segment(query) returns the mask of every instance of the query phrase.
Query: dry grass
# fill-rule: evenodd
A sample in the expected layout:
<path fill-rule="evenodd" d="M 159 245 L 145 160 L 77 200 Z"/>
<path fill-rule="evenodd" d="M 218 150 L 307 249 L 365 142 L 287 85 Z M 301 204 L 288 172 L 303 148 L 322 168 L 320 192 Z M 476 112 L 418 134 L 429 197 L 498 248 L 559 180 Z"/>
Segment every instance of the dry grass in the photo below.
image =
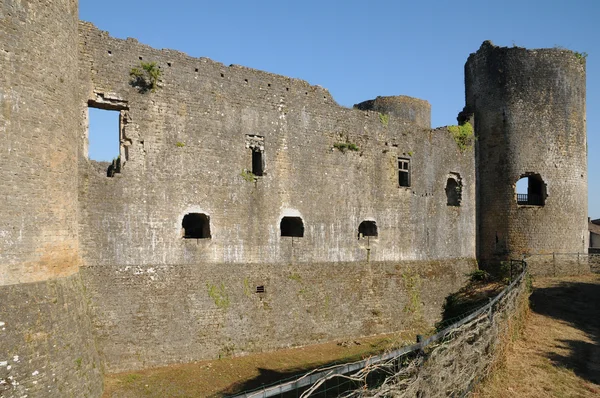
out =
<path fill-rule="evenodd" d="M 406 332 L 328 343 L 232 358 L 226 358 L 181 365 L 174 365 L 135 372 L 107 375 L 105 379 L 105 391 L 102 398 L 173 397 L 221 397 L 275 382 L 336 361 L 344 362 L 356 360 L 394 348 L 414 343 L 416 331 L 406 331 Z"/>
<path fill-rule="evenodd" d="M 532 309 L 527 315 L 523 328 L 514 327 L 512 338 L 489 377 L 477 388 L 474 397 L 482 398 L 513 397 L 600 397 L 600 314 L 599 310 L 600 298 L 600 275 L 588 275 L 578 277 L 541 279 L 534 282 L 534 292 L 530 298 Z"/>

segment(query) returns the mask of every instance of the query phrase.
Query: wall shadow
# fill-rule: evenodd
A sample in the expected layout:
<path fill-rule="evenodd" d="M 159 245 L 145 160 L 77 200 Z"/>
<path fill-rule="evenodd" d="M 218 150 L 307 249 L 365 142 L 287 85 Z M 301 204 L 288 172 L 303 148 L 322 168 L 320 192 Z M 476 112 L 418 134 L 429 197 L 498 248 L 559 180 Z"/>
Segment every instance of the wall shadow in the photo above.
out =
<path fill-rule="evenodd" d="M 563 367 L 571 370 L 580 377 L 593 383 L 600 384 L 600 285 L 591 283 L 579 282 L 562 282 L 556 286 L 541 288 L 536 288 L 530 297 L 531 309 L 538 314 L 550 317 L 567 323 L 573 327 L 585 332 L 592 341 L 592 343 L 586 341 L 565 339 L 560 341 L 569 352 L 568 356 L 549 352 L 546 356 L 552 361 L 555 366 Z"/>

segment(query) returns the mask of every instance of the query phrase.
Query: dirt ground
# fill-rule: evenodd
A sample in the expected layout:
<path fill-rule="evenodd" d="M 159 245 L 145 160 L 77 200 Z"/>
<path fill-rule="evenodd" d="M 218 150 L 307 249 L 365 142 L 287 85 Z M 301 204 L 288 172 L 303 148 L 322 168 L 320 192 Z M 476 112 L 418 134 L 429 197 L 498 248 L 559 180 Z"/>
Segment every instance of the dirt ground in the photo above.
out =
<path fill-rule="evenodd" d="M 531 309 L 520 335 L 513 336 L 502 358 L 493 370 L 491 375 L 477 388 L 474 396 L 478 398 L 531 397 L 600 397 L 600 274 L 574 277 L 550 278 L 534 280 L 534 290 L 530 298 Z"/>
<path fill-rule="evenodd" d="M 223 397 L 276 382 L 334 362 L 347 362 L 364 358 L 391 349 L 414 343 L 417 331 L 403 331 L 405 332 L 348 340 L 339 340 L 335 342 L 236 357 L 149 369 L 131 373 L 110 374 L 105 377 L 105 391 L 102 398 L 127 398 L 150 397 L 154 398 L 209 397 Z"/>

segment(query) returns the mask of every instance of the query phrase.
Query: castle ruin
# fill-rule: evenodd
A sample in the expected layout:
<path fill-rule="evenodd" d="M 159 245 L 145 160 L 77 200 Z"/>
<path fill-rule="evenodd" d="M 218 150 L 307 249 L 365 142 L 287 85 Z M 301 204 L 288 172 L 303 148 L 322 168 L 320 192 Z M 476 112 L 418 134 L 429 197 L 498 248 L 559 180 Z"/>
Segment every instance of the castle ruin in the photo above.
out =
<path fill-rule="evenodd" d="M 444 298 L 463 284 L 467 274 L 481 264 L 492 268 L 504 260 L 535 253 L 587 251 L 587 191 L 585 103 L 585 59 L 565 49 L 500 48 L 486 41 L 465 65 L 466 104 L 458 126 L 431 128 L 429 103 L 409 97 L 379 97 L 348 109 L 338 105 L 326 89 L 298 80 L 168 50 L 156 50 L 131 39 L 119 40 L 78 19 L 78 0 L 4 0 L 0 9 L 0 145 L 0 188 L 4 201 L 0 232 L 0 396 L 99 397 L 102 391 L 102 374 L 387 332 L 436 321 Z M 120 156 L 111 166 L 88 159 L 88 108 L 118 111 Z M 161 72 L 154 88 L 132 80 L 132 69 L 153 62 Z M 522 178 L 528 179 L 528 194 L 516 196 L 515 183 Z"/>

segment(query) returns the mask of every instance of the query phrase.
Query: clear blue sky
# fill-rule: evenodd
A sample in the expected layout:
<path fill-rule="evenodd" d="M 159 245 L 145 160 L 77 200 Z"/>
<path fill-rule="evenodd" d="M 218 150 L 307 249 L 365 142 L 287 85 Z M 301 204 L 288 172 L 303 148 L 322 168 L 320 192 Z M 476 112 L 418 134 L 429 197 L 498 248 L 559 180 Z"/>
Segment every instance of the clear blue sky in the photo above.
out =
<path fill-rule="evenodd" d="M 590 217 L 600 217 L 600 0 L 518 0 L 488 1 L 484 0 L 394 1 L 332 1 L 321 0 L 285 1 L 234 1 L 174 0 L 169 2 L 152 0 L 80 0 L 80 17 L 119 38 L 133 37 L 153 47 L 177 49 L 195 57 L 207 57 L 225 64 L 238 64 L 304 80 L 327 88 L 340 105 L 350 107 L 354 104 L 381 95 L 408 95 L 428 100 L 432 107 L 432 126 L 456 124 L 456 115 L 464 105 L 464 64 L 469 54 L 476 51 L 484 40 L 490 40 L 498 45 L 536 48 L 560 46 L 587 54 L 587 104 L 589 199 Z M 96 157 L 113 158 L 113 153 L 101 154 Z"/>

